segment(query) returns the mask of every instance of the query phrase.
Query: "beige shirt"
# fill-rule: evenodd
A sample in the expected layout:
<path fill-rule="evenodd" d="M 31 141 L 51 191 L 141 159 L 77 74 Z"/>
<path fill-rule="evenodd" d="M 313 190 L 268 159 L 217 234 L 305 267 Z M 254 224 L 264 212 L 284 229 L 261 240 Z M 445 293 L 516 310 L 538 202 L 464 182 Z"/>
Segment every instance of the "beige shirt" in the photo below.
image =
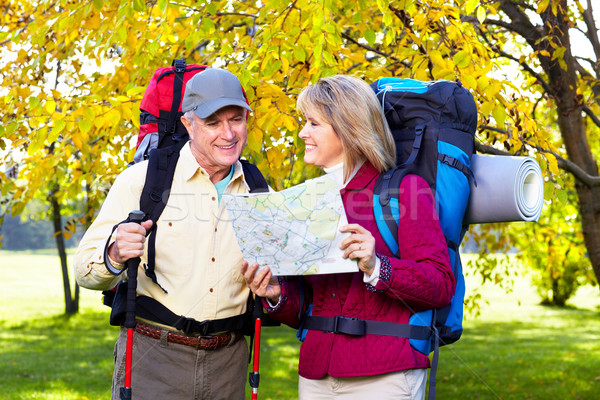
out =
<path fill-rule="evenodd" d="M 175 313 L 200 321 L 219 319 L 241 314 L 245 311 L 249 293 L 240 269 L 243 258 L 225 207 L 219 204 L 216 190 L 205 170 L 195 161 L 188 142 L 183 148 L 176 168 L 169 199 L 157 225 L 155 269 L 158 282 L 168 293 L 167 295 L 145 275 L 142 265 L 147 262 L 147 253 L 142 258 L 138 272 L 137 294 L 154 298 Z M 99 290 L 110 289 L 126 277 L 126 273 L 116 276 L 110 273 L 104 264 L 104 247 L 114 225 L 126 218 L 131 211 L 139 209 L 139 199 L 143 188 L 148 162 L 142 162 L 126 169 L 116 179 L 97 217 L 83 237 L 75 255 L 75 271 L 77 281 L 82 287 Z M 244 193 L 249 191 L 243 177 L 241 163 L 235 164 L 233 176 L 224 193 Z"/>

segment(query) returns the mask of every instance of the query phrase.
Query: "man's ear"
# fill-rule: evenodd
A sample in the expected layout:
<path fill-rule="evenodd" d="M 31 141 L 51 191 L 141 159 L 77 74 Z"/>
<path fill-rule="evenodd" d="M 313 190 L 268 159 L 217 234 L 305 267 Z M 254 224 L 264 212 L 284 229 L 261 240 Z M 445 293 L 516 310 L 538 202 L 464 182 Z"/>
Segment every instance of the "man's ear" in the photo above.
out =
<path fill-rule="evenodd" d="M 186 129 L 190 138 L 192 138 L 193 132 L 193 125 L 191 121 L 184 115 L 182 115 L 180 119 L 182 123 Z"/>

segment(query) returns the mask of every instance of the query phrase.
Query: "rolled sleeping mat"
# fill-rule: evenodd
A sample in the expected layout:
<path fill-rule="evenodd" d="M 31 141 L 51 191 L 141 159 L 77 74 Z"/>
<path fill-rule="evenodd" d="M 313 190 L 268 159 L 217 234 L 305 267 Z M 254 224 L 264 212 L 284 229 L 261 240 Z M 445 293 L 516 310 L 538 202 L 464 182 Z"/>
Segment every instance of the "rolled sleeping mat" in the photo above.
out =
<path fill-rule="evenodd" d="M 471 161 L 471 168 L 474 175 L 476 184 L 471 181 L 471 192 L 464 220 L 468 224 L 522 221 L 538 221 L 543 204 L 544 187 L 541 170 L 537 162 L 531 157 L 506 156 L 474 154 Z"/>

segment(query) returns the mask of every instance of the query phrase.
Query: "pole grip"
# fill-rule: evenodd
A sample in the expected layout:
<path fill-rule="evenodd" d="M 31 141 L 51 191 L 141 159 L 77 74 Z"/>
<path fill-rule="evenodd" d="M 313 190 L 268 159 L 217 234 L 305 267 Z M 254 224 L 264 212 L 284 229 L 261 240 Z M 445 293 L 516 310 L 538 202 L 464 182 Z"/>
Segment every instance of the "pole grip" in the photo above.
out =
<path fill-rule="evenodd" d="M 126 261 L 126 265 L 128 277 L 128 286 L 126 306 L 126 318 L 124 324 L 125 327 L 129 329 L 134 329 L 136 325 L 135 318 L 136 288 L 137 290 L 137 274 L 140 261 L 139 256 Z M 137 210 L 131 212 L 128 217 L 129 222 L 142 223 L 145 214 L 141 211 Z"/>

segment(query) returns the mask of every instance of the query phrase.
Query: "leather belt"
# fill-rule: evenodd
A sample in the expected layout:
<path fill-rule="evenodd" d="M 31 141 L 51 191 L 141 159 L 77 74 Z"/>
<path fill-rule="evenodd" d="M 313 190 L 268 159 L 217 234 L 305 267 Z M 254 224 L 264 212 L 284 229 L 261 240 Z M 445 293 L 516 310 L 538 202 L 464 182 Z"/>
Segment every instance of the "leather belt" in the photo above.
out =
<path fill-rule="evenodd" d="M 188 336 L 174 332 L 167 331 L 167 341 L 178 344 L 190 346 L 202 350 L 215 350 L 235 342 L 241 339 L 242 335 L 238 333 L 227 332 L 219 335 L 203 337 Z M 137 321 L 135 332 L 156 339 L 161 339 L 162 330 L 158 329 Z"/>

